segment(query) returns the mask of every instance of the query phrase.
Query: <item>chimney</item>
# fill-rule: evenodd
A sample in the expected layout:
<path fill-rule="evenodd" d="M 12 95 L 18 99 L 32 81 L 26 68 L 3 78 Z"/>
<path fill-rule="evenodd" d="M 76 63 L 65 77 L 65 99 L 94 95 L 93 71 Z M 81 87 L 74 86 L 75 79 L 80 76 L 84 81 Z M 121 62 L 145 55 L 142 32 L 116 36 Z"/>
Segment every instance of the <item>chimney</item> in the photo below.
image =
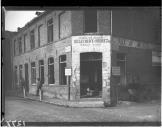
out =
<path fill-rule="evenodd" d="M 19 27 L 18 26 L 17 31 L 20 31 L 22 29 Z"/>
<path fill-rule="evenodd" d="M 35 14 L 38 16 L 39 16 L 43 13 L 42 12 L 38 12 L 38 10 Z"/>

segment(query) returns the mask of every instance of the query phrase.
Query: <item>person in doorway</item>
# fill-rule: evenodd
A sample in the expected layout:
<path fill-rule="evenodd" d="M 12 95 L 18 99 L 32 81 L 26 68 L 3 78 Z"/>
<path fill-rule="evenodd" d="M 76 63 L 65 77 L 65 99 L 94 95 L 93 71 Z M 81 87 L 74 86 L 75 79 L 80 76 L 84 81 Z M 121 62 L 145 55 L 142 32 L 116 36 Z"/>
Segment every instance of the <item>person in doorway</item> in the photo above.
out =
<path fill-rule="evenodd" d="M 41 78 L 37 78 L 37 90 L 36 95 L 38 96 L 39 95 L 39 91 L 40 91 L 42 87 L 42 83 L 40 79 Z"/>

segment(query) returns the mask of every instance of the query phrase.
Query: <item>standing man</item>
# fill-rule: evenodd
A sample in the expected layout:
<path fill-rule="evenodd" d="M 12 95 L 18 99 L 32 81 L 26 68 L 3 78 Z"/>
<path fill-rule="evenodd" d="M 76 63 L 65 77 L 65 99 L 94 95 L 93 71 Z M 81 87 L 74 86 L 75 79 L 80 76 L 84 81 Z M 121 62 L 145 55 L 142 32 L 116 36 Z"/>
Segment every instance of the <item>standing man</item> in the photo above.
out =
<path fill-rule="evenodd" d="M 23 77 L 21 76 L 20 80 L 20 84 L 22 88 L 24 96 L 25 98 L 26 94 L 26 83 Z"/>
<path fill-rule="evenodd" d="M 37 78 L 37 90 L 36 94 L 38 97 L 39 93 L 39 89 L 40 91 L 42 87 L 42 83 L 40 79 L 40 78 Z"/>

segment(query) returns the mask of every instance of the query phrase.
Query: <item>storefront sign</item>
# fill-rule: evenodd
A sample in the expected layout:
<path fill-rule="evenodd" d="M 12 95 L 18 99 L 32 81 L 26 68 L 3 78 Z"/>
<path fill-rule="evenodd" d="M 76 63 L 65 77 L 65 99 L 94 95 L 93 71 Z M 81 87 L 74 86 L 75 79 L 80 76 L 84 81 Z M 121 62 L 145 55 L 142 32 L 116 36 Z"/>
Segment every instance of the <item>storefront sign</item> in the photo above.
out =
<path fill-rule="evenodd" d="M 71 69 L 69 68 L 65 68 L 65 76 L 71 76 Z"/>
<path fill-rule="evenodd" d="M 120 67 L 114 66 L 112 68 L 112 75 L 119 76 L 120 74 Z"/>
<path fill-rule="evenodd" d="M 113 50 L 116 50 L 116 45 L 120 46 L 129 47 L 135 48 L 148 49 L 152 49 L 157 47 L 157 46 L 150 43 L 146 43 L 138 41 L 131 40 L 122 38 L 112 37 L 112 46 Z"/>

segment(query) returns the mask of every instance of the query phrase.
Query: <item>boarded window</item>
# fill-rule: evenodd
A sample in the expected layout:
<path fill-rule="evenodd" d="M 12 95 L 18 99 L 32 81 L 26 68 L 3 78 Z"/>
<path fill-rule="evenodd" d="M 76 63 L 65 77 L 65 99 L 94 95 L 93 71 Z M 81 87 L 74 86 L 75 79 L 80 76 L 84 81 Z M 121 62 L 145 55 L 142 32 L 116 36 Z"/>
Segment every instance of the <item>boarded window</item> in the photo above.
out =
<path fill-rule="evenodd" d="M 48 83 L 50 84 L 54 84 L 55 83 L 54 74 L 54 58 L 52 57 L 51 56 L 48 60 Z"/>
<path fill-rule="evenodd" d="M 23 53 L 22 52 L 22 41 L 21 36 L 18 40 L 19 50 L 19 54 Z"/>
<path fill-rule="evenodd" d="M 70 35 L 71 31 L 70 16 L 69 14 L 71 14 L 67 12 L 69 11 L 66 12 L 63 12 L 59 14 L 59 38 L 64 38 Z"/>
<path fill-rule="evenodd" d="M 97 10 L 88 10 L 84 11 L 84 32 L 86 33 L 97 32 Z"/>
<path fill-rule="evenodd" d="M 32 62 L 31 65 L 31 82 L 32 84 L 36 84 L 36 69 L 35 62 Z"/>
<path fill-rule="evenodd" d="M 41 60 L 39 62 L 39 77 L 42 82 L 43 84 L 44 82 L 44 62 L 45 61 Z"/>
<path fill-rule="evenodd" d="M 30 43 L 31 49 L 34 49 L 35 47 L 35 40 L 34 31 L 33 29 L 30 33 Z"/>
<path fill-rule="evenodd" d="M 51 19 L 47 21 L 47 31 L 48 43 L 51 43 L 53 40 L 53 19 Z"/>
<path fill-rule="evenodd" d="M 61 55 L 59 58 L 59 68 L 60 78 L 59 76 L 60 80 L 60 85 L 66 85 L 66 78 L 65 74 L 66 60 L 66 55 Z"/>

